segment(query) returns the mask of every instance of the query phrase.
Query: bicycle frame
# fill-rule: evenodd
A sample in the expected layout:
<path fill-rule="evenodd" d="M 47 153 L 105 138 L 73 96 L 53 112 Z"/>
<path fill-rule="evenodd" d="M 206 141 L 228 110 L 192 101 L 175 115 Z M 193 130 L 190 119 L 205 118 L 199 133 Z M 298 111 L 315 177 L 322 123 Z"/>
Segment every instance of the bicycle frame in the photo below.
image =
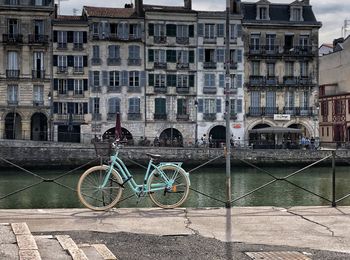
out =
<path fill-rule="evenodd" d="M 112 172 L 112 170 L 117 169 L 124 182 L 123 184 L 128 183 L 128 184 L 135 194 L 147 193 L 158 190 L 161 190 L 169 186 L 169 188 L 173 184 L 167 177 L 162 170 L 159 169 L 159 166 L 169 165 L 174 166 L 178 169 L 176 173 L 181 169 L 182 162 L 162 162 L 157 165 L 153 164 L 153 159 L 150 159 L 148 165 L 147 170 L 144 176 L 143 184 L 141 185 L 136 183 L 134 179 L 126 166 L 123 162 L 118 156 L 118 150 L 116 154 L 111 156 L 111 162 L 109 166 L 108 172 L 101 186 L 104 187 L 106 186 L 110 176 Z M 167 182 L 168 183 L 163 183 L 155 184 L 148 190 L 147 184 L 150 174 L 154 171 L 151 171 L 152 169 L 157 170 Z"/>

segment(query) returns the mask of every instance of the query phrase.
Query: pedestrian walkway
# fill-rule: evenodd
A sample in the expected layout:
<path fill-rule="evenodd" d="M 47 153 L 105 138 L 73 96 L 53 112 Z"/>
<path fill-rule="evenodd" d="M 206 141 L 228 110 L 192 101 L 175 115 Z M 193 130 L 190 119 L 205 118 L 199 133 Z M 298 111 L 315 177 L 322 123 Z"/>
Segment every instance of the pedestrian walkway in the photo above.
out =
<path fill-rule="evenodd" d="M 103 239 L 103 234 L 135 234 L 159 237 L 182 237 L 189 236 L 209 238 L 213 238 L 218 241 L 229 242 L 235 242 L 273 246 L 285 246 L 299 248 L 306 248 L 314 250 L 324 250 L 336 252 L 350 253 L 350 207 L 295 207 L 291 208 L 263 207 L 249 207 L 231 209 L 219 208 L 188 209 L 182 208 L 167 210 L 155 208 L 130 208 L 116 209 L 106 212 L 97 212 L 85 209 L 36 209 L 26 210 L 22 209 L 0 210 L 0 223 L 13 223 L 11 224 L 2 224 L 1 228 L 7 232 L 0 231 L 0 248 L 2 253 L 6 253 L 12 257 L 16 257 L 14 245 L 16 245 L 15 234 L 9 234 L 14 223 L 26 223 L 34 235 L 34 239 L 37 245 L 39 253 L 45 259 L 40 249 L 46 240 L 60 244 L 62 250 L 72 257 L 72 253 L 67 250 L 62 241 L 71 239 L 64 234 L 75 233 L 79 239 L 78 249 L 87 252 L 92 248 L 89 244 L 81 245 L 90 241 L 83 235 L 87 232 L 98 232 Z M 33 242 L 28 250 L 36 250 Z M 109 249 L 115 241 L 111 240 L 111 244 L 106 244 Z M 134 245 L 140 241 L 131 240 Z M 113 252 L 118 259 L 118 252 Z M 52 248 L 60 248 L 52 244 Z M 20 246 L 19 239 L 16 244 Z M 85 245 L 89 250 L 84 250 Z M 54 233 L 54 236 L 46 236 Z M 51 248 L 47 251 L 52 252 Z"/>

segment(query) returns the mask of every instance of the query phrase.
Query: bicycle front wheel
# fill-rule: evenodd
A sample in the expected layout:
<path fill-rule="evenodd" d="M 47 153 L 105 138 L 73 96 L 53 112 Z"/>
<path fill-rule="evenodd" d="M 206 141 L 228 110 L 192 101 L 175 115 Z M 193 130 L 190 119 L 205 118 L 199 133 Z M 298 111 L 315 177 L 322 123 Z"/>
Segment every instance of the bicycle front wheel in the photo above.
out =
<path fill-rule="evenodd" d="M 150 199 L 159 207 L 169 209 L 173 208 L 178 207 L 183 204 L 187 197 L 189 193 L 189 189 L 190 183 L 187 173 L 181 168 L 177 167 L 173 165 L 163 165 L 154 170 L 151 174 L 149 178 L 148 185 Z"/>
<path fill-rule="evenodd" d="M 116 205 L 120 198 L 121 197 L 123 188 L 119 185 L 122 183 L 122 179 L 118 173 L 113 169 L 107 181 L 106 185 L 102 187 L 102 185 L 105 180 L 109 167 L 106 165 L 102 165 L 100 166 L 96 166 L 89 169 L 80 177 L 77 188 L 78 196 L 82 204 L 89 208 L 93 210 L 100 211 L 109 209 Z"/>

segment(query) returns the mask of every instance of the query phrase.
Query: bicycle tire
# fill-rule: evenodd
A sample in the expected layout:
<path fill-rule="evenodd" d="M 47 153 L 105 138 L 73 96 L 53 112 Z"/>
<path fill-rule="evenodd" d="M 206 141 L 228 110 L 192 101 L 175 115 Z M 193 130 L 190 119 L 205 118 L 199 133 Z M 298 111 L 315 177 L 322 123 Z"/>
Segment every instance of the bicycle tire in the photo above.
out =
<path fill-rule="evenodd" d="M 78 182 L 77 190 L 79 199 L 83 205 L 90 209 L 97 211 L 101 211 L 110 209 L 117 204 L 122 194 L 123 188 L 119 185 L 122 183 L 122 179 L 117 171 L 112 170 L 111 175 L 107 184 L 103 189 L 99 187 L 102 183 L 106 174 L 108 173 L 109 166 L 105 165 L 101 165 L 99 166 L 95 166 L 90 168 L 83 173 Z"/>
<path fill-rule="evenodd" d="M 164 184 L 168 181 L 166 181 L 161 174 L 159 174 L 157 169 L 154 169 L 151 174 L 148 181 L 148 188 L 150 191 L 149 196 L 153 203 L 158 206 L 162 208 L 169 209 L 178 207 L 182 205 L 188 197 L 189 191 L 190 182 L 187 174 L 184 169 L 178 167 L 173 165 L 163 165 L 158 168 L 171 180 L 175 183 L 169 187 L 164 187 L 164 189 L 154 191 L 153 192 L 151 188 L 160 184 Z"/>

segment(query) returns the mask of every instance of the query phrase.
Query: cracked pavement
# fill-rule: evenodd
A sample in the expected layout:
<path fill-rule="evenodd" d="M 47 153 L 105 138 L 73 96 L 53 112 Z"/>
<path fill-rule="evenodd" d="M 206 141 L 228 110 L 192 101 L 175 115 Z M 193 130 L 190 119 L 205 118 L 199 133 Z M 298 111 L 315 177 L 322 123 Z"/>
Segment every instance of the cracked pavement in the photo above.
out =
<path fill-rule="evenodd" d="M 18 209 L 0 210 L 0 223 L 26 222 L 33 233 L 72 232 L 89 232 L 148 235 L 159 237 L 192 237 L 214 239 L 221 243 L 229 242 L 273 246 L 284 246 L 341 252 L 350 254 L 350 207 L 305 207 L 280 208 L 276 207 L 237 207 L 231 209 L 219 208 L 181 208 L 169 210 L 154 208 L 117 208 L 107 212 L 96 212 L 86 209 L 38 209 L 24 210 Z"/>

